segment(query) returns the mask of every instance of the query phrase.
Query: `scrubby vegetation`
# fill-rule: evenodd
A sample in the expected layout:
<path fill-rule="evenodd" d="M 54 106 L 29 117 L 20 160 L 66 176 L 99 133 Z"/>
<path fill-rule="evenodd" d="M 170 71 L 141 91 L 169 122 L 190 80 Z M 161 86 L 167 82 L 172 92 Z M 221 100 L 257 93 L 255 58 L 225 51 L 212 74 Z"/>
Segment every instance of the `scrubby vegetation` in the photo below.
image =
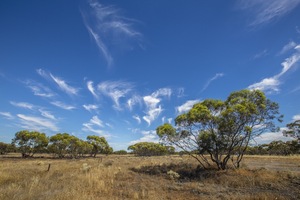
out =
<path fill-rule="evenodd" d="M 190 156 L 176 156 L 139 157 L 132 155 L 119 155 L 99 156 L 95 158 L 65 159 L 37 159 L 0 158 L 0 200 L 23 200 L 27 199 L 60 200 L 71 199 L 75 200 L 88 199 L 147 199 L 151 200 L 168 199 L 188 200 L 193 199 L 286 199 L 300 199 L 299 189 L 300 181 L 300 156 L 283 157 L 273 156 L 245 156 L 241 169 L 215 170 L 204 170 L 196 164 Z M 11 153 L 10 157 L 19 156 Z M 49 164 L 52 165 L 48 172 Z"/>

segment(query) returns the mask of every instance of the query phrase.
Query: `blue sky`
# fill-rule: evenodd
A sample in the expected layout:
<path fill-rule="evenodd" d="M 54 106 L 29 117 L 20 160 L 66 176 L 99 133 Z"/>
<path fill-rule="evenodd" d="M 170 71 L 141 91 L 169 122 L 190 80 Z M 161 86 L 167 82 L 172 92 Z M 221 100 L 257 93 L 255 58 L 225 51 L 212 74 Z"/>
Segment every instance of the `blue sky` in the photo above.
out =
<path fill-rule="evenodd" d="M 179 114 L 187 111 L 195 103 L 208 98 L 225 99 L 233 91 L 244 89 L 262 89 L 271 100 L 279 103 L 281 112 L 285 117 L 281 127 L 296 119 L 300 119 L 300 19 L 300 0 L 239 0 L 223 1 L 219 0 L 195 1 L 167 0 L 163 1 L 115 0 L 92 1 L 62 0 L 41 1 L 37 0 L 20 1 L 2 0 L 0 4 L 0 85 L 1 92 L 0 103 L 0 141 L 10 142 L 16 132 L 24 129 L 41 131 L 50 136 L 60 132 L 66 132 L 83 139 L 88 135 L 95 135 L 105 136 L 114 149 L 125 149 L 131 144 L 141 141 L 158 141 L 155 131 L 156 127 L 165 122 L 174 123 L 174 118 Z M 256 139 L 260 144 L 283 138 L 280 133 L 266 133 Z"/>

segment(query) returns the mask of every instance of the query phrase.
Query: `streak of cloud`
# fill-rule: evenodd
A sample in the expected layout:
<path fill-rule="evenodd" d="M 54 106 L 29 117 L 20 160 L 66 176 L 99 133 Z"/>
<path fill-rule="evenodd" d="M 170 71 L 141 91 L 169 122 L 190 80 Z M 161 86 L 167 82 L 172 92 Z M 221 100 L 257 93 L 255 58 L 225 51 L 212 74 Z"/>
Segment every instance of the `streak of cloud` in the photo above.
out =
<path fill-rule="evenodd" d="M 249 25 L 253 27 L 256 26 L 263 25 L 272 22 L 281 18 L 291 12 L 300 4 L 300 0 L 250 0 L 252 1 L 246 0 L 239 0 L 238 3 L 238 8 L 242 10 L 244 10 L 250 13 L 252 20 Z"/>
<path fill-rule="evenodd" d="M 54 101 L 50 103 L 55 106 L 56 106 L 65 110 L 72 110 L 76 109 L 76 107 L 71 105 L 66 104 L 60 101 Z"/>
<path fill-rule="evenodd" d="M 139 41 L 142 35 L 137 31 L 135 30 L 134 25 L 136 21 L 121 15 L 120 10 L 113 6 L 106 6 L 102 4 L 95 0 L 89 0 L 87 9 L 81 9 L 81 13 L 83 18 L 84 23 L 91 37 L 95 42 L 98 48 L 105 59 L 109 67 L 113 64 L 114 60 L 111 54 L 110 49 L 115 45 L 119 47 L 121 45 L 125 42 L 134 41 Z"/>
<path fill-rule="evenodd" d="M 97 88 L 100 93 L 106 96 L 111 98 L 114 103 L 113 107 L 117 110 L 122 110 L 122 108 L 120 104 L 120 98 L 122 98 L 126 96 L 133 88 L 133 86 L 131 83 L 122 81 L 105 81 L 98 84 Z"/>
<path fill-rule="evenodd" d="M 205 91 L 211 83 L 215 80 L 224 76 L 224 74 L 222 73 L 219 73 L 215 74 L 215 76 L 208 80 L 202 89 L 201 92 Z"/>
<path fill-rule="evenodd" d="M 59 130 L 59 129 L 51 120 L 44 118 L 32 116 L 30 116 L 22 114 L 17 114 L 17 115 L 21 121 L 21 127 L 26 129 L 35 130 L 50 130 L 55 132 Z"/>
<path fill-rule="evenodd" d="M 10 120 L 15 118 L 14 117 L 10 112 L 0 112 L 0 116 L 1 115 L 5 118 Z"/>
<path fill-rule="evenodd" d="M 300 45 L 297 45 L 294 49 L 296 52 L 289 57 L 285 59 L 285 61 L 281 63 L 282 67 L 283 67 L 280 73 L 277 74 L 272 77 L 265 78 L 261 81 L 248 86 L 248 89 L 252 90 L 256 90 L 255 89 L 264 91 L 268 93 L 277 93 L 280 91 L 279 87 L 282 83 L 281 84 L 280 78 L 288 71 L 292 68 L 296 66 L 296 62 L 297 64 L 300 60 Z"/>

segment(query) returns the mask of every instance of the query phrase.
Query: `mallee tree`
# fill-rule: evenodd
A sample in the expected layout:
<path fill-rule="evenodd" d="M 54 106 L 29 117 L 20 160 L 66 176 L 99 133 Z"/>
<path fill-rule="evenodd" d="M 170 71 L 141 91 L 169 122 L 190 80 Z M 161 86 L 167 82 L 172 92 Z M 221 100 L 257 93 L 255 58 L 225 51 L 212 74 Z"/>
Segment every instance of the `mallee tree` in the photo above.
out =
<path fill-rule="evenodd" d="M 228 161 L 231 160 L 234 167 L 238 168 L 249 143 L 252 138 L 257 136 L 267 130 L 272 131 L 278 130 L 275 125 L 276 120 L 281 122 L 283 117 L 279 112 L 279 108 L 278 104 L 266 98 L 265 94 L 261 91 L 257 90 L 243 90 L 231 93 L 225 101 L 212 99 L 208 99 L 194 105 L 190 111 L 176 117 L 175 122 L 175 128 L 170 124 L 165 124 L 158 127 L 156 131 L 162 142 L 166 144 L 173 145 L 187 152 L 198 161 L 204 169 L 211 164 L 204 154 L 208 154 L 212 162 L 216 165 L 218 169 L 226 169 L 228 166 Z M 197 152 L 197 154 L 193 154 L 189 152 Z"/>

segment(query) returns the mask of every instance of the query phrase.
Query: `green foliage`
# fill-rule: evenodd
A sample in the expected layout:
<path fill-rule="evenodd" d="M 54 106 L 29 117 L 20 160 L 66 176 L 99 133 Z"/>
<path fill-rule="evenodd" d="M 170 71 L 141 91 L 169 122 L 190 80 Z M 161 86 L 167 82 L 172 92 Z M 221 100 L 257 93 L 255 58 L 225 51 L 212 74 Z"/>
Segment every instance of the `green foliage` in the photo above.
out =
<path fill-rule="evenodd" d="M 119 151 L 115 151 L 112 153 L 119 155 L 126 155 L 128 152 L 125 150 L 117 150 Z"/>
<path fill-rule="evenodd" d="M 15 138 L 12 140 L 12 144 L 16 146 L 22 154 L 22 157 L 31 157 L 36 153 L 42 151 L 47 147 L 48 143 L 48 139 L 44 133 L 41 133 L 36 131 L 32 131 L 22 130 L 24 131 L 20 131 L 15 134 Z"/>
<path fill-rule="evenodd" d="M 0 142 L 0 153 L 1 155 L 6 154 L 11 152 L 15 152 L 16 151 L 16 147 L 12 144 L 8 144 L 6 143 Z"/>
<path fill-rule="evenodd" d="M 59 158 L 63 158 L 64 156 L 68 154 L 72 157 L 77 157 L 77 154 L 78 156 L 80 150 L 81 140 L 80 140 L 76 137 L 67 133 L 57 133 L 57 134 L 50 137 L 50 144 L 48 148 L 51 153 L 53 153 L 59 157 Z"/>
<path fill-rule="evenodd" d="M 287 126 L 288 130 L 283 131 L 284 136 L 293 137 L 297 139 L 300 144 L 300 120 L 295 120 L 294 122 L 287 124 Z"/>
<path fill-rule="evenodd" d="M 98 153 L 103 154 L 110 154 L 114 151 L 113 150 L 109 145 L 105 138 L 104 137 L 100 137 L 95 135 L 91 135 L 87 136 L 87 142 L 92 145 L 93 149 L 92 147 L 91 155 L 95 157 Z"/>
<path fill-rule="evenodd" d="M 274 123 L 274 120 L 282 121 L 282 117 L 279 113 L 277 104 L 266 98 L 263 92 L 256 90 L 242 90 L 231 93 L 225 101 L 210 99 L 205 100 L 202 102 L 195 104 L 189 112 L 179 115 L 175 120 L 176 128 L 169 124 L 164 124 L 156 129 L 157 134 L 165 144 L 172 144 L 187 152 L 192 152 L 196 150 L 199 156 L 190 155 L 197 159 L 200 164 L 204 167 L 210 164 L 202 154 L 208 153 L 211 159 L 219 169 L 227 169 L 227 161 L 231 160 L 234 165 L 237 169 L 251 138 L 258 135 L 267 130 L 275 131 L 277 129 Z"/>
<path fill-rule="evenodd" d="M 139 156 L 157 156 L 169 154 L 173 154 L 175 152 L 175 148 L 171 146 L 164 146 L 164 145 L 152 142 L 141 142 L 137 143 L 128 147 L 128 150 L 130 150 L 135 154 Z"/>

